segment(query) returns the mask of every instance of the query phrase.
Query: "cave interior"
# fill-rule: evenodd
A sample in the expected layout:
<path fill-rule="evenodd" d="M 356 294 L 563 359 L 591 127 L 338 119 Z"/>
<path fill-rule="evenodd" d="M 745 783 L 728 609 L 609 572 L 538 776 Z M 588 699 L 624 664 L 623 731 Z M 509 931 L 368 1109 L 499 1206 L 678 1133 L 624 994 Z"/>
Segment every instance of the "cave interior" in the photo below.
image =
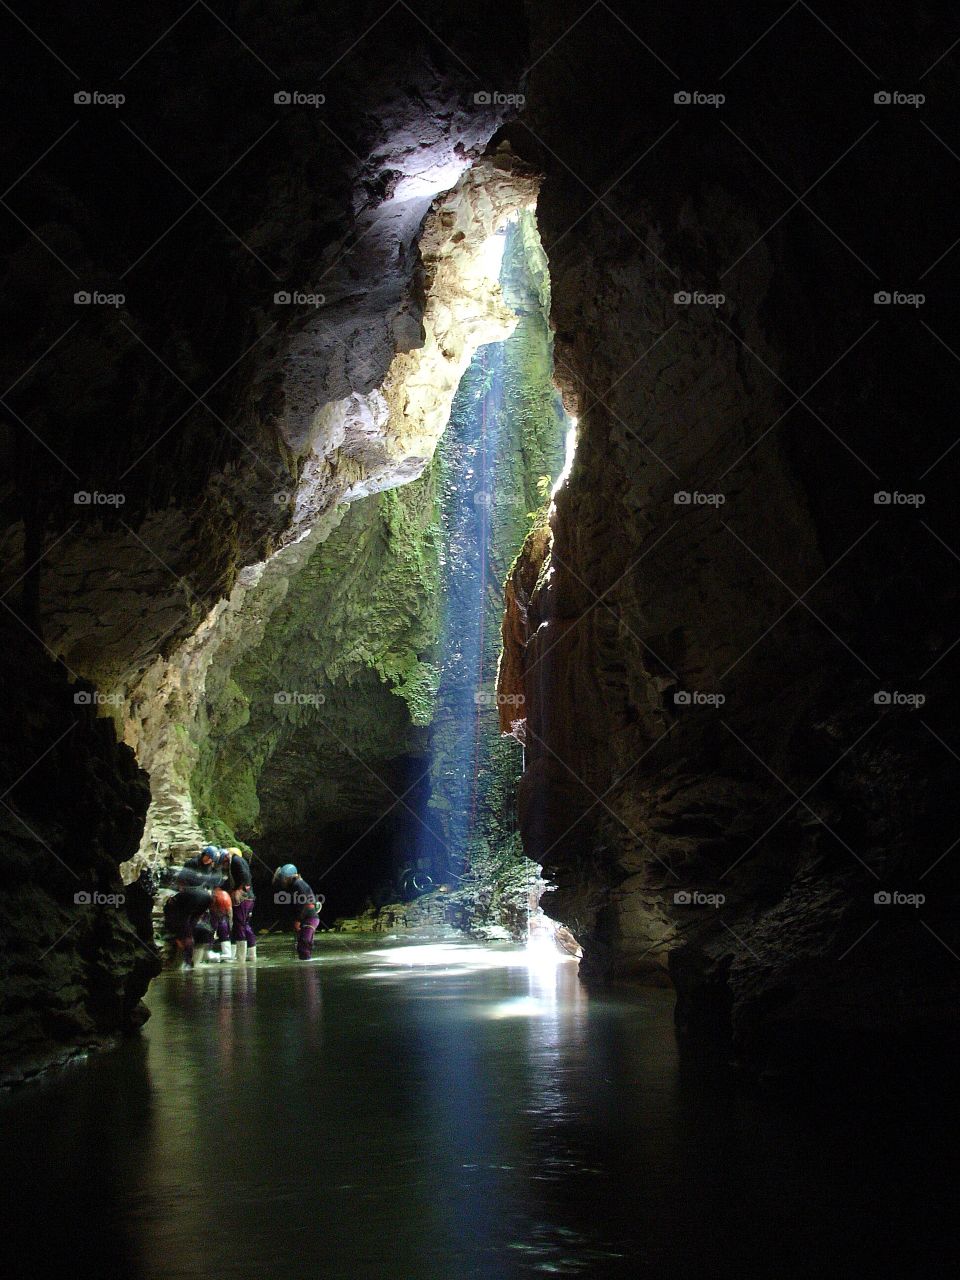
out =
<path fill-rule="evenodd" d="M 333 932 L 517 943 L 537 924 L 575 950 L 583 990 L 661 991 L 669 999 L 683 1058 L 767 1088 L 949 1076 L 958 1049 L 958 526 L 956 488 L 960 333 L 955 20 L 942 4 L 742 5 L 417 0 L 134 7 L 104 0 L 95 11 L 57 1 L 36 16 L 0 15 L 16 55 L 4 92 L 15 127 L 4 131 L 5 223 L 0 470 L 0 949 L 3 1079 L 14 1085 L 143 1031 L 162 961 L 147 878 L 213 842 L 250 858 L 262 926 L 284 925 L 270 895 L 274 867 L 291 861 L 325 897 L 323 924 Z"/>

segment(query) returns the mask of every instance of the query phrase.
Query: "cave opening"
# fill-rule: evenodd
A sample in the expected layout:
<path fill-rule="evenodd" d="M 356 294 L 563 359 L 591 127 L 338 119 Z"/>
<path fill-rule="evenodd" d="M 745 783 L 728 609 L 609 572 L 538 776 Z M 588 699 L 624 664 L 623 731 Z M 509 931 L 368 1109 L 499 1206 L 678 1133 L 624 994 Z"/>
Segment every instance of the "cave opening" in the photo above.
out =
<path fill-rule="evenodd" d="M 542 524 L 570 453 L 572 426 L 553 381 L 548 272 L 532 203 L 514 211 L 480 246 L 477 265 L 489 289 L 510 311 L 509 331 L 500 341 L 478 345 L 459 381 L 433 459 L 415 481 L 350 501 L 341 525 L 311 552 L 261 639 L 230 672 L 230 690 L 250 701 L 251 717 L 233 720 L 207 744 L 212 765 L 205 793 L 196 795 L 204 836 L 234 839 L 256 851 L 254 877 L 269 905 L 269 868 L 292 860 L 325 899 L 324 912 L 344 927 L 396 929 L 448 925 L 490 938 L 525 937 L 542 888 L 536 866 L 523 856 L 516 819 L 516 784 L 521 768 L 520 743 L 501 734 L 501 710 L 521 698 L 498 691 L 503 583 L 533 524 Z M 289 653 L 306 654 L 313 677 L 312 692 L 282 689 L 286 701 L 270 703 L 277 682 L 300 686 L 304 680 L 283 678 Z M 252 753 L 264 752 L 256 777 L 253 822 L 237 802 L 236 787 Z M 363 655 L 341 680 L 322 637 L 332 630 Z M 416 609 L 415 627 L 388 615 L 408 600 Z M 207 677 L 207 716 L 217 725 L 216 685 Z M 349 590 L 329 591 L 330 581 L 354 576 Z M 356 612 L 357 593 L 367 596 L 368 610 Z"/>

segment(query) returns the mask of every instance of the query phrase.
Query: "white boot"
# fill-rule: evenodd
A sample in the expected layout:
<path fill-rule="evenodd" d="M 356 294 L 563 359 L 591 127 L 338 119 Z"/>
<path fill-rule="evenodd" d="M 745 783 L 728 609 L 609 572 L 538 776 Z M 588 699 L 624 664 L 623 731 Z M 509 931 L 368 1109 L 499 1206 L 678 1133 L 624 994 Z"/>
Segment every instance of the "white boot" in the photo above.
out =
<path fill-rule="evenodd" d="M 204 964 L 207 958 L 208 944 L 197 944 L 194 949 L 194 959 L 193 963 L 194 967 L 198 967 Z"/>
<path fill-rule="evenodd" d="M 222 941 L 220 945 L 220 958 L 224 961 L 230 961 L 234 958 L 233 945 L 230 941 Z"/>
<path fill-rule="evenodd" d="M 247 944 L 242 944 L 247 947 L 247 951 L 246 958 L 247 962 L 251 962 L 256 963 L 257 957 L 257 949 L 256 945 L 250 946 Z"/>
<path fill-rule="evenodd" d="M 240 941 L 236 943 L 236 958 L 238 962 L 244 962 L 246 959 L 248 945 L 246 941 Z"/>

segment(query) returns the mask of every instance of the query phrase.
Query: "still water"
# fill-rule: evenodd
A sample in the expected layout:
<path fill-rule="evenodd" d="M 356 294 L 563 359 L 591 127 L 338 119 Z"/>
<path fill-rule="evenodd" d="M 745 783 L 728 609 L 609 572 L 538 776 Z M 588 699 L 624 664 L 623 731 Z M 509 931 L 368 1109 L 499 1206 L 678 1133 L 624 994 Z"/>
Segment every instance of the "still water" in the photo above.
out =
<path fill-rule="evenodd" d="M 553 1275 L 600 1277 L 946 1274 L 955 1193 L 939 1164 L 956 1135 L 936 1124 L 921 1140 L 902 1116 L 778 1103 L 679 1070 L 668 992 L 590 996 L 578 985 L 575 962 L 535 963 L 511 949 L 350 943 L 318 938 L 317 961 L 293 963 L 285 940 L 264 943 L 261 964 L 165 974 L 150 989 L 152 1016 L 141 1037 L 0 1102 L 0 1171 L 7 1209 L 29 1243 L 6 1250 L 6 1273 L 143 1278 L 324 1276 L 331 1280 L 501 1278 Z"/>

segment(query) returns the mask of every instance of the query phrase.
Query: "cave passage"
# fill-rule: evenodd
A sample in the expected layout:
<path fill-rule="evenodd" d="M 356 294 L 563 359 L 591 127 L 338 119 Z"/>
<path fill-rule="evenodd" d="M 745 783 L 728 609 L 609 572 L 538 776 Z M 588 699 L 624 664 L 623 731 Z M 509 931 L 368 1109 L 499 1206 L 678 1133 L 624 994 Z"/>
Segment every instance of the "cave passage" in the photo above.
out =
<path fill-rule="evenodd" d="M 957 1273 L 957 1065 L 960 1060 L 960 438 L 960 87 L 956 5 L 896 0 L 713 0 L 174 0 L 174 4 L 0 0 L 8 116 L 0 144 L 0 825 L 0 1172 L 12 1225 L 3 1259 L 11 1274 L 169 1280 L 531 1280 L 548 1275 L 604 1280 L 938 1277 Z"/>

